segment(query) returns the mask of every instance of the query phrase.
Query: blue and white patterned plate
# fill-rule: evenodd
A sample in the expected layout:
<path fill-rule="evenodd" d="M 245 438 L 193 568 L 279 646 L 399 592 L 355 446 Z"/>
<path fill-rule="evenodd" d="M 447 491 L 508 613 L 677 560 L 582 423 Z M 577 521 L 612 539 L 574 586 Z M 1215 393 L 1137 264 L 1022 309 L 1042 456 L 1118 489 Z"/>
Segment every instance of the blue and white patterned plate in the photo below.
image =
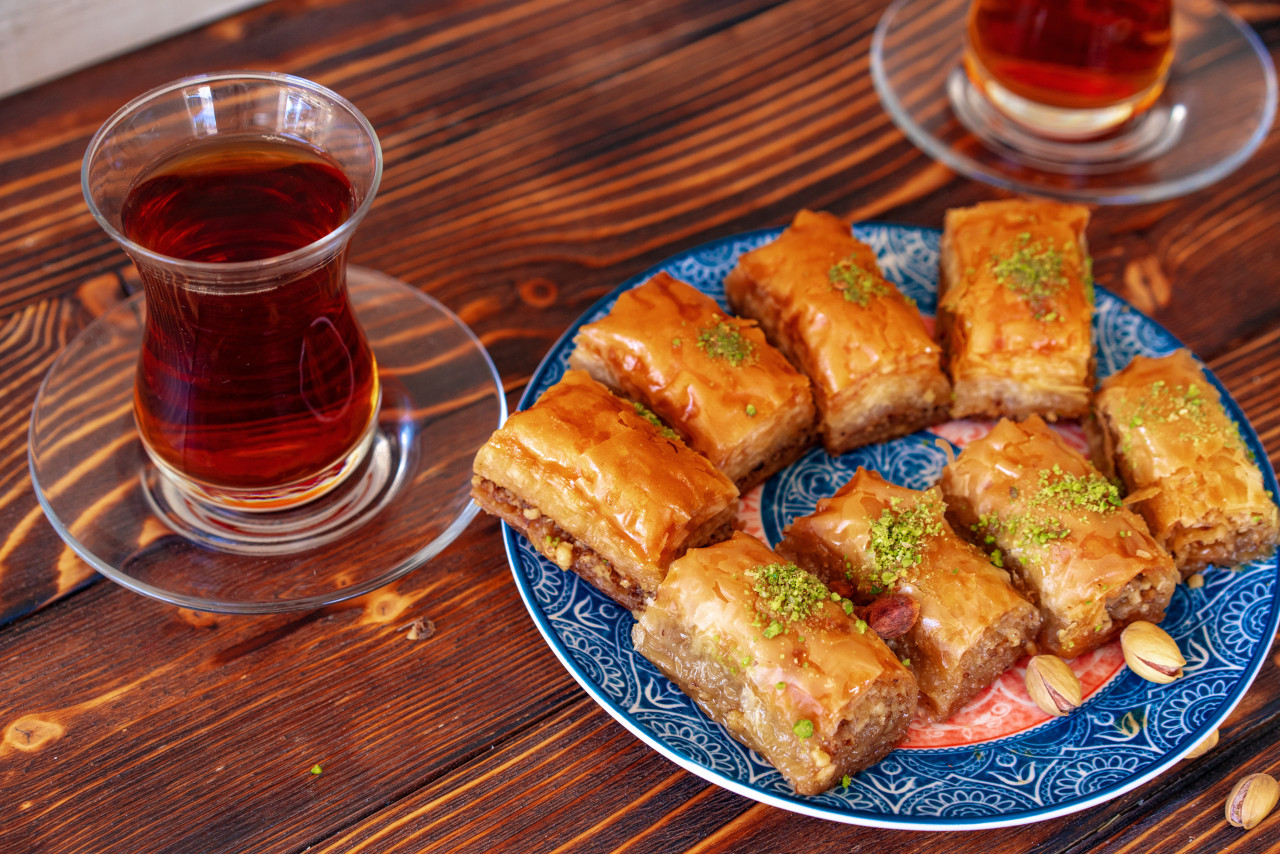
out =
<path fill-rule="evenodd" d="M 1036 721 L 1016 733 L 991 736 L 978 729 L 948 734 L 943 747 L 907 745 L 853 778 L 851 784 L 814 797 L 798 796 L 774 768 L 732 738 L 632 648 L 630 615 L 574 575 L 558 569 L 504 524 L 506 551 L 524 603 L 551 649 L 588 694 L 627 729 L 664 756 L 697 775 L 754 800 L 812 816 L 871 826 L 942 830 L 994 827 L 1042 820 L 1080 810 L 1130 790 L 1164 771 L 1220 724 L 1244 694 L 1265 659 L 1278 623 L 1276 555 L 1234 571 L 1210 568 L 1200 589 L 1178 588 L 1162 626 L 1176 638 L 1188 662 L 1183 678 L 1167 686 L 1145 682 L 1122 667 L 1107 669 L 1082 706 L 1067 717 Z M 762 532 L 774 544 L 791 518 L 810 512 L 819 498 L 830 494 L 862 464 L 901 484 L 921 489 L 936 480 L 947 457 L 938 440 L 952 425 L 830 458 L 818 448 L 769 480 L 757 494 Z M 577 328 L 606 314 L 619 294 L 663 270 L 725 303 L 722 282 L 740 254 L 776 238 L 777 229 L 726 237 L 681 253 L 630 280 L 593 306 L 561 337 L 535 373 L 519 405 L 524 409 L 562 376 Z M 871 223 L 854 226 L 855 236 L 874 247 L 886 276 L 917 301 L 926 317 L 934 313 L 940 232 L 916 227 Z M 1180 346 L 1170 334 L 1115 296 L 1099 288 L 1095 324 L 1099 375 L 1105 376 L 1124 366 L 1135 354 L 1162 355 Z M 1210 375 L 1262 466 L 1272 494 L 1280 492 L 1259 439 L 1216 378 Z M 997 698 L 997 712 L 1018 700 Z"/>

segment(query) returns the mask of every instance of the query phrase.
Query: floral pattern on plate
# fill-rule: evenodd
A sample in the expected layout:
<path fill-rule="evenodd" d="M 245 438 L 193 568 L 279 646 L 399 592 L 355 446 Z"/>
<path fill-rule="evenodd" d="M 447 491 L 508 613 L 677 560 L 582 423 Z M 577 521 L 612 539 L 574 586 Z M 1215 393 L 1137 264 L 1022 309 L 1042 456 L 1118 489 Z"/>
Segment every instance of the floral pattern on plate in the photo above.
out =
<path fill-rule="evenodd" d="M 816 797 L 799 796 L 763 758 L 735 741 L 631 646 L 631 615 L 570 573 L 560 570 L 504 525 L 506 551 L 523 600 L 549 646 L 587 693 L 620 723 L 661 754 L 703 778 L 758 801 L 813 816 L 859 824 L 910 829 L 965 829 L 1020 824 L 1081 810 L 1134 788 L 1172 765 L 1221 722 L 1241 698 L 1265 659 L 1278 622 L 1276 555 L 1235 570 L 1210 568 L 1200 589 L 1178 588 L 1162 626 L 1176 639 L 1187 660 L 1184 678 L 1166 686 L 1148 683 L 1123 668 L 1115 643 L 1072 663 L 1086 687 L 1086 703 L 1066 718 L 1048 718 L 1027 701 L 1020 663 L 944 725 L 914 725 L 908 743 L 840 787 Z M 860 465 L 877 470 L 888 479 L 918 489 L 935 483 L 950 453 L 983 434 L 991 425 L 966 420 L 830 458 L 818 447 L 744 497 L 742 517 L 748 530 L 776 544 L 783 528 L 845 482 Z M 619 294 L 663 270 L 725 303 L 722 282 L 739 255 L 776 237 L 778 229 L 727 237 L 686 251 L 629 280 L 590 309 L 557 342 L 534 375 L 519 406 L 525 408 L 563 375 L 578 326 L 603 317 Z M 917 302 L 929 320 L 935 310 L 939 231 L 880 222 L 854 225 L 854 234 L 875 249 L 886 276 Z M 1180 346 L 1171 335 L 1123 301 L 1099 287 L 1094 324 L 1099 377 L 1115 372 L 1137 354 L 1162 355 Z M 1263 448 L 1236 405 L 1210 374 L 1259 461 L 1273 494 L 1278 489 Z M 1077 448 L 1084 444 L 1077 425 L 1059 427 Z"/>

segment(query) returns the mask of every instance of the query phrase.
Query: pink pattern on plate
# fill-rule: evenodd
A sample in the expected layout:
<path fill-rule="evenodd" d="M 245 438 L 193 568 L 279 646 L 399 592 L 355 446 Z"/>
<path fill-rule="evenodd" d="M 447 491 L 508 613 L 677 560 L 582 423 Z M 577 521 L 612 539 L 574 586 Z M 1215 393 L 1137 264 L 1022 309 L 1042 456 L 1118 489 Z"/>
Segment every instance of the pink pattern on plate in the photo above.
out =
<path fill-rule="evenodd" d="M 946 722 L 931 724 L 922 721 L 918 715 L 912 722 L 906 743 L 901 748 L 912 749 L 954 747 L 980 743 L 1017 734 L 1050 720 L 1050 716 L 1032 703 L 1025 687 L 1025 672 L 1028 659 L 1024 657 Z M 1093 652 L 1078 657 L 1069 663 L 1082 683 L 1083 695 L 1086 700 L 1103 687 L 1124 665 L 1123 655 L 1118 642 L 1113 642 Z"/>
<path fill-rule="evenodd" d="M 768 543 L 763 526 L 761 506 L 762 502 L 763 484 L 756 486 L 741 496 L 736 521 L 741 530 L 759 539 L 764 542 Z"/>
<path fill-rule="evenodd" d="M 954 420 L 930 427 L 929 431 L 962 449 L 970 443 L 986 436 L 993 427 L 995 422 L 982 420 Z"/>

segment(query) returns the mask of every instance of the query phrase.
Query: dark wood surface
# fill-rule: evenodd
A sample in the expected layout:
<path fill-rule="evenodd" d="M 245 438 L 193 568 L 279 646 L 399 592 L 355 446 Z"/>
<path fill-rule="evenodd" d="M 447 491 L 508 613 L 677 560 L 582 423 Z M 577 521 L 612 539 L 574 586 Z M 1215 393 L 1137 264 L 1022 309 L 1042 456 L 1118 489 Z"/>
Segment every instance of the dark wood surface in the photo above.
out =
<path fill-rule="evenodd" d="M 38 384 L 56 353 L 91 319 L 135 289 L 133 267 L 91 219 L 79 193 L 79 162 L 90 134 L 121 104 L 154 85 L 195 72 L 241 67 L 292 71 L 338 89 L 369 115 L 385 146 L 386 172 L 379 198 L 353 245 L 353 259 L 429 291 L 475 329 L 495 359 L 512 404 L 554 339 L 603 292 L 669 254 L 723 234 L 785 223 L 798 207 L 939 227 L 945 209 L 998 195 L 929 161 L 900 134 L 880 108 L 868 72 L 868 48 L 882 0 L 730 0 L 415 2 L 408 0 L 280 0 L 0 101 L 0 833 L 0 852 L 694 851 L 1065 852 L 1261 851 L 1280 846 L 1280 817 L 1246 834 L 1224 823 L 1223 800 L 1237 778 L 1250 771 L 1280 772 L 1280 674 L 1273 659 L 1225 726 L 1218 749 L 1088 812 L 1023 827 L 936 834 L 849 827 L 762 806 L 692 776 L 651 751 L 594 705 L 550 653 L 522 607 L 492 518 L 480 517 L 438 558 L 388 589 L 313 613 L 238 618 L 185 611 L 140 597 L 98 577 L 58 539 L 34 499 L 26 462 L 27 421 Z M 1273 132 L 1256 155 L 1224 183 L 1159 205 L 1097 209 L 1090 234 L 1099 282 L 1135 302 L 1207 359 L 1252 419 L 1274 464 L 1280 461 L 1280 144 Z M 1280 4 L 1238 4 L 1275 57 L 1280 51 Z M 431 620 L 435 634 L 411 640 L 413 621 Z"/>

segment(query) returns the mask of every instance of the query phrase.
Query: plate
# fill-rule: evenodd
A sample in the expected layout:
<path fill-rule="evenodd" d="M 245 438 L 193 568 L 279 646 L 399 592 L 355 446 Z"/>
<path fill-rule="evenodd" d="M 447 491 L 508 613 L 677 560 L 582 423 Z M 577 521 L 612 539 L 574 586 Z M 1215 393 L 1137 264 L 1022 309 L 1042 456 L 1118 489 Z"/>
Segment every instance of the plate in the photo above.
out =
<path fill-rule="evenodd" d="M 662 755 L 700 777 L 762 803 L 821 818 L 878 827 L 942 830 L 986 828 L 1038 821 L 1080 810 L 1114 797 L 1160 774 L 1217 727 L 1242 697 L 1266 657 L 1278 620 L 1276 556 L 1233 570 L 1210 568 L 1200 589 L 1179 585 L 1162 626 L 1177 640 L 1188 661 L 1183 678 L 1167 686 L 1146 682 L 1126 670 L 1117 643 L 1072 662 L 1086 688 L 1087 701 L 1067 718 L 1049 718 L 1029 703 L 1017 666 L 945 725 L 913 725 L 907 744 L 853 778 L 850 785 L 811 797 L 797 795 L 774 768 L 712 721 L 631 646 L 631 615 L 581 580 L 541 557 L 524 539 L 504 525 L 503 534 L 509 562 L 526 607 L 551 649 L 587 693 L 621 724 Z M 831 457 L 818 447 L 744 497 L 743 521 L 773 545 L 790 519 L 811 511 L 819 497 L 829 495 L 862 464 L 903 485 L 920 488 L 935 482 L 946 460 L 944 445 L 960 446 L 991 426 L 980 422 L 951 422 L 929 431 Z M 619 294 L 662 270 L 695 286 L 727 307 L 721 282 L 740 254 L 776 238 L 779 228 L 727 237 L 683 252 L 634 277 L 589 309 L 557 342 L 534 375 L 519 405 L 524 409 L 563 375 L 577 328 L 606 314 Z M 940 233 L 936 230 L 884 223 L 854 225 L 854 235 L 874 248 L 886 276 L 917 302 L 928 319 L 935 310 Z M 1100 377 L 1122 368 L 1136 354 L 1161 355 L 1181 346 L 1170 334 L 1117 297 L 1098 288 L 1095 327 Z M 1210 374 L 1276 494 L 1275 478 L 1258 438 L 1218 380 Z M 1069 425 L 1063 433 L 1078 443 L 1083 438 Z"/>

